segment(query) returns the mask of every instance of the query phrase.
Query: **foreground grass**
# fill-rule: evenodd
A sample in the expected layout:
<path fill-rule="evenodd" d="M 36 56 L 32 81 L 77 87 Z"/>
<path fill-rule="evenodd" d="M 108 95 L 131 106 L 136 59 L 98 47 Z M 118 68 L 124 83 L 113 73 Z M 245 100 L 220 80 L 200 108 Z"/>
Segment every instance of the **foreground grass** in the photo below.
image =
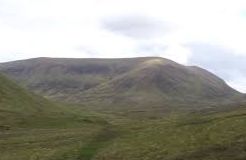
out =
<path fill-rule="evenodd" d="M 139 118 L 129 115 L 109 113 L 96 113 L 82 110 L 77 108 L 69 107 L 70 112 L 62 109 L 63 112 L 49 114 L 21 115 L 8 118 L 8 121 L 2 121 L 2 127 L 0 127 L 0 160 L 97 160 L 137 160 L 141 159 L 150 160 L 242 160 L 246 159 L 246 109 L 237 109 L 232 111 L 213 113 L 175 113 L 167 115 L 161 118 L 145 118 L 143 117 Z M 8 127 L 7 122 L 11 122 Z"/>
<path fill-rule="evenodd" d="M 104 131 L 108 124 L 104 121 L 97 118 L 93 116 L 88 116 L 82 115 L 69 115 L 53 115 L 53 117 L 45 116 L 47 117 L 37 116 L 36 118 L 28 117 L 15 117 L 14 120 L 22 119 L 22 120 L 19 126 L 15 125 L 11 125 L 11 123 L 0 128 L 0 160 L 44 160 L 73 159 L 77 159 L 78 155 L 80 151 L 79 150 L 93 141 L 100 133 Z M 31 118 L 27 121 L 25 120 Z"/>
<path fill-rule="evenodd" d="M 95 158 L 98 160 L 136 160 L 140 159 L 149 160 L 242 160 L 246 159 L 246 110 L 239 110 L 237 111 L 232 111 L 223 113 L 211 114 L 201 114 L 195 113 L 183 115 L 179 114 L 174 114 L 165 119 L 149 120 L 144 120 L 130 124 L 129 123 L 122 126 L 127 134 L 116 139 L 113 144 L 99 152 Z"/>
<path fill-rule="evenodd" d="M 88 140 L 92 137 L 92 135 L 98 132 L 99 128 L 95 127 L 89 127 L 84 126 L 83 128 L 77 129 L 38 129 L 28 130 L 10 131 L 6 133 L 2 133 L 0 136 L 0 144 L 1 148 L 0 149 L 1 155 L 0 160 L 15 160 L 42 159 L 46 160 L 47 159 L 57 159 L 62 158 L 64 153 L 81 146 L 85 145 Z"/>

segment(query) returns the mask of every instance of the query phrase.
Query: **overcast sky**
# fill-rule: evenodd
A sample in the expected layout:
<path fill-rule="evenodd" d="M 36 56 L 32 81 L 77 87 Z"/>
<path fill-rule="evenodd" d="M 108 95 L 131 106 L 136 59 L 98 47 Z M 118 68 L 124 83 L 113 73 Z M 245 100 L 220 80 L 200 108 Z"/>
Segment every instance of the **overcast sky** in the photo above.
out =
<path fill-rule="evenodd" d="M 0 0 L 0 62 L 37 57 L 77 57 L 81 58 L 96 57 L 106 58 L 146 56 L 159 56 L 171 59 L 186 65 L 198 65 L 222 77 L 229 84 L 233 87 L 243 92 L 246 92 L 246 0 Z"/>

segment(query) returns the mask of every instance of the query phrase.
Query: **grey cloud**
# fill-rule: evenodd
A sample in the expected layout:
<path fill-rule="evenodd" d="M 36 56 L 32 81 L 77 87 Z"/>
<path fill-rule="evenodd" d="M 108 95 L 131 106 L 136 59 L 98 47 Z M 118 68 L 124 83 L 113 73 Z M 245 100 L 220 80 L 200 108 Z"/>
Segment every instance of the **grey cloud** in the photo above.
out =
<path fill-rule="evenodd" d="M 194 44 L 188 45 L 192 52 L 192 56 L 189 59 L 189 64 L 194 65 L 198 65 L 203 67 L 213 72 L 223 78 L 227 81 L 240 81 L 241 78 L 246 79 L 246 56 L 233 54 L 233 51 L 229 49 L 214 45 L 198 43 Z M 245 82 L 241 82 L 241 84 L 245 84 Z"/>
<path fill-rule="evenodd" d="M 154 18 L 142 16 L 138 16 L 134 15 L 135 16 L 129 16 L 113 17 L 106 19 L 102 21 L 102 26 L 106 29 L 113 32 L 127 36 L 134 38 L 140 39 L 153 38 L 165 35 L 168 32 L 172 29 L 171 25 L 166 22 L 161 21 Z"/>

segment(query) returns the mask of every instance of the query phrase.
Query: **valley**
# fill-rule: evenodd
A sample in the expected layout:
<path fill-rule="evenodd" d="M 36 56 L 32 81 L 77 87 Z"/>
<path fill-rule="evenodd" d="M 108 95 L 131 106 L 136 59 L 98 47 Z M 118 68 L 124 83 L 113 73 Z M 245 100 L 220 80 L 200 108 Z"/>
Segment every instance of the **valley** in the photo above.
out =
<path fill-rule="evenodd" d="M 128 160 L 233 160 L 244 160 L 246 156 L 246 106 L 245 95 L 238 92 L 227 85 L 224 81 L 208 71 L 195 67 L 182 66 L 170 60 L 153 57 L 142 58 L 116 59 L 59 59 L 41 58 L 5 63 L 0 64 L 0 119 L 0 160 Z"/>

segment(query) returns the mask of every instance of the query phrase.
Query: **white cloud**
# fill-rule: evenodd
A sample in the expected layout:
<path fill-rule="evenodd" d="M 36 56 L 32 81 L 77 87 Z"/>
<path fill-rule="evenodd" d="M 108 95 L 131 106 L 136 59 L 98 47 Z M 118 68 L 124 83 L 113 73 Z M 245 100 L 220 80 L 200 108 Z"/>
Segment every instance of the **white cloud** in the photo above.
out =
<path fill-rule="evenodd" d="M 246 92 L 246 87 L 245 83 L 246 77 L 246 64 L 245 66 L 246 59 L 246 55 L 239 55 L 233 54 L 233 50 L 227 49 L 229 48 L 224 48 L 220 46 L 202 43 L 199 43 L 195 44 L 189 44 L 189 49 L 190 47 L 192 52 L 197 53 L 192 55 L 191 55 L 187 61 L 191 64 L 199 65 L 213 72 L 219 76 L 224 78 L 230 85 L 239 90 L 243 92 Z"/>
<path fill-rule="evenodd" d="M 138 39 L 152 39 L 157 37 L 161 37 L 165 36 L 168 32 L 171 32 L 172 28 L 170 24 L 166 22 L 158 20 L 157 20 L 153 17 L 142 16 L 136 15 L 128 15 L 130 16 L 124 15 L 126 16 L 114 17 L 110 17 L 102 21 L 103 25 L 104 28 L 112 32 L 118 33 L 126 36 Z"/>
<path fill-rule="evenodd" d="M 198 43 L 205 43 L 218 45 L 226 48 L 230 48 L 231 54 L 246 55 L 246 18 L 245 14 L 246 8 L 246 0 L 148 0 L 41 0 L 0 0 L 0 62 L 5 61 L 42 56 L 53 57 L 122 57 L 148 56 L 161 56 L 166 57 L 184 64 L 188 63 L 187 59 L 196 53 L 192 52 L 185 44 Z M 143 19 L 135 23 L 135 28 L 124 28 L 124 34 L 118 32 L 114 32 L 106 29 L 103 23 L 105 19 L 110 21 L 116 18 L 117 22 L 127 23 L 126 16 L 133 21 Z M 244 80 L 240 77 L 235 76 L 233 83 L 241 88 L 246 88 L 245 86 L 238 83 Z"/>

